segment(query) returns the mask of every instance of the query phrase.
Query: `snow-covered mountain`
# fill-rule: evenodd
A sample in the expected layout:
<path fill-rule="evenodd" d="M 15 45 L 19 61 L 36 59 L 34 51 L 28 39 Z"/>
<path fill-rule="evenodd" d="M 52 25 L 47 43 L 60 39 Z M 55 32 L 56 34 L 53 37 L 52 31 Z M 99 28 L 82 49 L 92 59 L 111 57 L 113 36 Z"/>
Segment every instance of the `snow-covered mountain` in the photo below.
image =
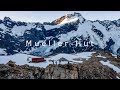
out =
<path fill-rule="evenodd" d="M 28 23 L 24 22 L 16 21 L 11 20 L 9 17 L 5 17 L 4 20 L 0 20 L 0 46 L 1 50 L 3 50 L 8 54 L 14 54 L 19 52 L 24 53 L 30 54 L 38 56 L 43 56 L 56 53 L 74 53 L 90 51 L 99 50 L 103 50 L 107 51 L 120 55 L 120 19 L 112 21 L 107 20 L 101 21 L 98 20 L 94 21 L 87 20 L 79 13 L 74 13 L 72 14 L 68 14 L 57 19 L 51 22 L 45 22 L 42 24 L 38 22 L 39 23 Z M 35 46 L 33 45 L 28 47 L 27 45 L 26 47 L 26 41 L 28 40 L 32 40 L 32 43 L 39 42 L 40 45 L 42 41 L 45 41 L 47 45 L 45 46 Z M 77 46 L 77 47 L 74 45 L 76 40 L 79 41 L 81 41 L 82 46 Z M 83 46 L 84 42 L 91 42 L 94 44 L 92 45 L 87 46 L 89 47 Z M 60 42 L 64 42 L 62 44 L 62 46 L 60 46 L 56 45 Z M 66 47 L 64 45 L 66 41 L 69 42 Z M 51 43 L 50 47 L 49 45 L 49 40 Z M 55 41 L 55 43 L 52 42 Z M 53 45 L 55 44 L 56 46 Z"/>

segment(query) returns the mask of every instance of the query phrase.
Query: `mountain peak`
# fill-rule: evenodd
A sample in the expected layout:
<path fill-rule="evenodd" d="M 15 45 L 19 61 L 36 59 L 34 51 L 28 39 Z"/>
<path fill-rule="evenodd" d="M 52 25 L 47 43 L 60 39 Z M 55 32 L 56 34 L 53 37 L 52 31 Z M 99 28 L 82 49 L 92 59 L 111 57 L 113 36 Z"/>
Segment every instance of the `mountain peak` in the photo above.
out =
<path fill-rule="evenodd" d="M 9 17 L 4 17 L 4 21 L 9 21 L 7 20 L 11 21 L 11 18 Z"/>
<path fill-rule="evenodd" d="M 78 19 L 81 23 L 82 22 L 85 20 L 80 13 L 73 12 L 75 13 L 71 14 L 66 14 L 66 15 L 59 18 L 54 21 L 53 22 L 53 23 L 58 24 L 63 24 L 77 21 Z"/>
<path fill-rule="evenodd" d="M 78 17 L 83 16 L 79 13 L 74 12 L 73 14 L 66 14 L 67 17 L 74 17 L 74 16 Z"/>

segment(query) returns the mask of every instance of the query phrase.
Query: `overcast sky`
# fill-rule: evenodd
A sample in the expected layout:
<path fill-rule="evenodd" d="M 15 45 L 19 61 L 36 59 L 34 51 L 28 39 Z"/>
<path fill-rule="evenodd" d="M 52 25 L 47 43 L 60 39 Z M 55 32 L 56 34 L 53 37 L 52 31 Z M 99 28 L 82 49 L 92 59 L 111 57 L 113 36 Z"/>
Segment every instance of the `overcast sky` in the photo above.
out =
<path fill-rule="evenodd" d="M 76 12 L 77 12 L 81 13 L 84 18 L 90 20 L 115 20 L 120 19 L 120 11 L 0 11 L 0 19 L 2 19 L 6 16 L 9 17 L 14 20 L 19 21 L 34 22 L 41 22 L 41 23 L 43 22 L 52 21 L 66 14 L 70 14 Z"/>

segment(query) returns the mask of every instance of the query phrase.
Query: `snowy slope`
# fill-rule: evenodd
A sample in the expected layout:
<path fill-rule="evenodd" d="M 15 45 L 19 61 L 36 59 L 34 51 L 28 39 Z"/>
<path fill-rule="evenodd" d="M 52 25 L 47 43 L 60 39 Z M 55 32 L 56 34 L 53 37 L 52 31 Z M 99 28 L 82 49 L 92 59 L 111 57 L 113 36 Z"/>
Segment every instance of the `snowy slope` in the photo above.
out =
<path fill-rule="evenodd" d="M 111 68 L 118 73 L 120 73 L 120 68 L 117 67 L 110 63 L 110 61 L 105 62 L 103 61 L 99 61 L 104 65 L 106 65 Z"/>
<path fill-rule="evenodd" d="M 103 58 L 107 58 L 105 56 L 98 55 L 95 57 Z"/>
<path fill-rule="evenodd" d="M 16 55 L 4 56 L 0 56 L 0 64 L 5 64 L 9 61 L 11 60 L 16 62 L 17 65 L 23 65 L 27 64 L 31 66 L 41 67 L 45 67 L 50 63 L 45 62 L 37 63 L 28 63 L 27 58 L 29 57 L 33 58 L 37 56 L 28 55 L 24 54 L 14 54 Z"/>
<path fill-rule="evenodd" d="M 54 55 L 56 56 L 51 56 L 48 58 L 46 59 L 55 60 L 59 60 L 60 58 L 64 58 L 71 61 L 75 61 L 73 60 L 77 58 L 82 58 L 89 59 L 92 55 L 94 52 L 81 52 L 83 53 L 71 54 L 63 54 L 65 53 Z"/>
<path fill-rule="evenodd" d="M 82 24 L 79 24 L 78 30 L 77 31 L 73 31 L 66 33 L 68 34 L 63 34 L 59 35 L 59 38 L 61 42 L 69 41 L 72 37 L 84 36 L 83 37 L 85 38 L 89 36 L 90 37 L 90 41 L 96 45 L 97 45 L 102 49 L 103 49 L 107 46 L 106 43 L 107 41 L 108 43 L 110 38 L 116 43 L 111 47 L 112 49 L 114 54 L 115 52 L 115 55 L 118 49 L 119 47 L 120 49 L 120 43 L 119 45 L 120 39 L 120 27 L 117 27 L 116 29 L 108 31 L 106 29 L 104 26 L 97 22 L 92 23 L 91 21 L 86 21 Z M 103 37 L 102 38 L 93 31 L 92 32 L 92 27 L 94 25 L 96 30 L 97 28 L 103 35 Z"/>
<path fill-rule="evenodd" d="M 73 59 L 79 58 L 83 58 L 87 60 L 87 59 L 91 57 L 92 53 L 95 53 L 93 52 L 82 52 L 84 53 L 72 54 L 59 54 L 54 56 L 50 56 L 46 58 L 45 57 L 46 62 L 36 63 L 28 63 L 27 58 L 32 57 L 30 58 L 34 58 L 38 56 L 34 56 L 25 54 L 18 54 L 6 56 L 0 56 L 0 64 L 5 64 L 11 60 L 16 62 L 17 65 L 22 65 L 27 64 L 31 66 L 42 67 L 44 68 L 50 64 L 51 64 L 53 63 L 48 60 L 55 60 L 56 61 L 61 58 L 66 58 L 68 60 L 73 62 L 74 63 L 82 63 L 82 61 L 76 61 Z M 62 64 L 66 64 L 68 62 L 62 62 Z"/>
<path fill-rule="evenodd" d="M 50 25 L 44 25 L 44 28 L 47 30 L 56 29 L 54 28 L 59 28 L 63 25 L 62 24 L 60 25 L 52 25 L 54 26 Z"/>
<path fill-rule="evenodd" d="M 23 35 L 25 31 L 26 30 L 30 30 L 31 28 L 35 28 L 35 26 L 31 24 L 27 24 L 27 26 L 16 26 L 16 25 L 11 29 L 12 33 L 12 35 L 14 35 L 15 37 L 15 35 L 19 36 L 23 36 Z"/>
<path fill-rule="evenodd" d="M 0 55 L 7 55 L 7 52 L 6 54 L 5 49 L 1 49 L 0 47 Z"/>

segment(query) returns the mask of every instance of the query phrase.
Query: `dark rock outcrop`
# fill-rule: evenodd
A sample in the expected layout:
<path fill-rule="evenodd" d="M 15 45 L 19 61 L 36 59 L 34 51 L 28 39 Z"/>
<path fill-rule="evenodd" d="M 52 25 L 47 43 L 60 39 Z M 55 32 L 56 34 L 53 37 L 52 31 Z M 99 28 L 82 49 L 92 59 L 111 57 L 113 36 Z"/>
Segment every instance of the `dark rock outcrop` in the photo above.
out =
<path fill-rule="evenodd" d="M 33 67 L 26 65 L 18 66 L 20 65 L 15 65 L 14 67 L 10 65 L 12 65 L 14 64 L 9 64 L 10 66 L 9 67 L 7 63 L 6 65 L 1 64 L 0 67 L 0 79 L 43 79 L 44 69 L 42 68 Z"/>
<path fill-rule="evenodd" d="M 10 61 L 6 64 L 0 64 L 0 79 L 118 79 L 120 78 L 120 74 L 115 71 L 111 68 L 107 66 L 106 66 L 99 62 L 100 60 L 100 58 L 96 58 L 94 57 L 93 59 L 93 57 L 88 60 L 83 61 L 83 63 L 77 64 L 71 64 L 71 63 L 63 65 L 60 64 L 56 65 L 51 64 L 49 65 L 45 68 L 35 67 L 27 65 L 22 65 L 20 66 L 15 64 L 15 62 Z M 116 59 L 116 62 L 111 61 L 111 63 L 115 64 L 116 66 L 120 66 L 120 61 L 119 63 Z"/>

